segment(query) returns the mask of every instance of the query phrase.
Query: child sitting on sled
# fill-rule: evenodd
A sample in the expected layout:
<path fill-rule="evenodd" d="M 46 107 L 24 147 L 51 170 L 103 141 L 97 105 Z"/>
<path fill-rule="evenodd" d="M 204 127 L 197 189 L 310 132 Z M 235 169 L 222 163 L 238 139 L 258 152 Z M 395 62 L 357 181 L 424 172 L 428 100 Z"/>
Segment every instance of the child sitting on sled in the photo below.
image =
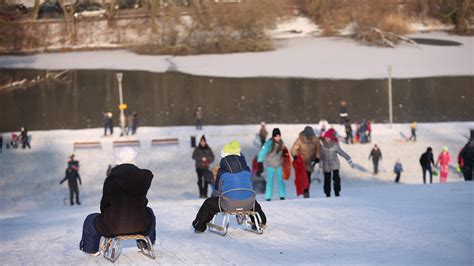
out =
<path fill-rule="evenodd" d="M 252 175 L 248 166 L 241 152 L 240 144 L 236 141 L 233 141 L 228 144 L 226 144 L 221 152 L 221 157 L 220 166 L 215 180 L 213 196 L 205 200 L 192 223 L 196 233 L 200 233 L 205 231 L 207 227 L 207 223 L 211 221 L 215 214 L 223 210 L 233 210 L 237 208 L 241 208 L 245 210 L 252 210 L 256 212 L 260 215 L 263 227 L 266 223 L 266 217 L 260 205 L 255 199 L 255 193 L 248 190 L 253 190 L 252 185 Z"/>

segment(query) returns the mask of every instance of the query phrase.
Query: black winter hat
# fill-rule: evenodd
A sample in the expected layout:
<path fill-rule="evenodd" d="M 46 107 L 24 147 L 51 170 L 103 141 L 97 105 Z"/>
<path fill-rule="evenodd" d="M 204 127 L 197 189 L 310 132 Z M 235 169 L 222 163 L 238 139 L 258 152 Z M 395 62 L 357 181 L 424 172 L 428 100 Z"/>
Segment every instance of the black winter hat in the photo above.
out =
<path fill-rule="evenodd" d="M 281 133 L 279 129 L 280 128 L 274 128 L 272 132 L 272 138 L 277 137 L 275 136 L 280 135 L 281 137 Z"/>
<path fill-rule="evenodd" d="M 201 136 L 200 141 L 204 140 L 207 144 L 207 142 L 205 136 L 206 135 L 202 135 L 202 138 Z"/>
<path fill-rule="evenodd" d="M 308 137 L 315 136 L 315 134 L 313 128 L 309 126 L 306 126 L 303 131 L 303 134 Z"/>

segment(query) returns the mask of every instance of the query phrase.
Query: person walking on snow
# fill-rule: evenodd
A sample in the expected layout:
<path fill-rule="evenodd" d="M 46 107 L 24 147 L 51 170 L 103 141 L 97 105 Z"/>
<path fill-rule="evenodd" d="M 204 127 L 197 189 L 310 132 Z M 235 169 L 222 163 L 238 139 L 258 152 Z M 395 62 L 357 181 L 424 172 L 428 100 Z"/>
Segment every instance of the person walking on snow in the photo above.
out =
<path fill-rule="evenodd" d="M 27 146 L 30 150 L 31 148 L 28 137 L 28 132 L 26 128 L 27 127 L 22 127 L 21 129 L 21 133 L 20 133 L 22 145 L 22 149 L 25 149 Z"/>
<path fill-rule="evenodd" d="M 354 167 L 350 156 L 341 149 L 338 143 L 338 141 L 335 135 L 335 130 L 331 128 L 324 134 L 323 138 L 323 142 L 321 146 L 321 163 L 323 168 L 324 176 L 324 192 L 327 198 L 331 196 L 331 174 L 333 180 L 334 192 L 336 197 L 340 196 L 341 186 L 341 182 L 339 174 L 340 163 L 338 158 L 338 154 L 339 155 L 345 158 L 351 167 Z"/>
<path fill-rule="evenodd" d="M 340 102 L 340 114 L 339 112 L 340 120 L 340 124 L 343 125 L 346 120 L 349 119 L 348 113 L 347 102 L 344 100 Z"/>
<path fill-rule="evenodd" d="M 267 201 L 271 201 L 273 190 L 273 183 L 275 175 L 278 181 L 279 193 L 280 200 L 284 200 L 286 197 L 286 191 L 285 184 L 283 178 L 283 172 L 282 168 L 284 155 L 284 143 L 281 137 L 281 133 L 278 127 L 272 130 L 272 138 L 266 142 L 260 150 L 258 154 L 257 160 L 259 164 L 259 173 L 263 172 L 263 162 L 265 162 L 267 176 L 266 181 L 265 198 Z"/>
<path fill-rule="evenodd" d="M 197 130 L 202 130 L 203 111 L 201 106 L 198 106 L 195 112 L 196 127 Z"/>
<path fill-rule="evenodd" d="M 104 132 L 104 136 L 107 136 L 107 132 L 108 130 L 110 131 L 110 135 L 113 135 L 113 113 L 109 111 L 103 113 Z"/>
<path fill-rule="evenodd" d="M 460 153 L 461 159 L 462 157 L 463 165 L 462 170 L 465 181 L 472 181 L 474 173 L 474 130 L 472 129 L 471 128 L 470 135 L 470 139 L 467 143 L 463 148 Z"/>
<path fill-rule="evenodd" d="M 440 183 L 444 183 L 447 182 L 449 166 L 449 164 L 451 161 L 451 157 L 448 151 L 448 147 L 444 145 L 443 150 L 439 155 L 437 159 L 436 164 L 437 168 L 439 165 L 440 173 Z"/>
<path fill-rule="evenodd" d="M 432 170 L 432 166 L 434 166 L 434 159 L 431 147 L 428 147 L 425 153 L 422 154 L 419 160 L 420 164 L 422 168 L 423 176 L 423 183 L 426 184 L 426 174 L 427 170 L 430 176 L 430 183 L 432 183 L 432 178 L 433 174 Z"/>
<path fill-rule="evenodd" d="M 344 123 L 345 131 L 346 135 L 345 142 L 346 140 L 346 144 L 353 144 L 354 142 L 353 137 L 353 133 L 350 121 L 348 118 Z"/>
<path fill-rule="evenodd" d="M 135 166 L 135 160 L 137 156 L 137 152 L 130 147 L 123 147 L 115 153 L 117 166 L 112 169 L 110 174 L 105 180 L 103 187 L 103 194 L 100 203 L 100 213 L 93 213 L 87 216 L 84 222 L 82 236 L 80 243 L 80 250 L 95 256 L 99 255 L 99 247 L 101 236 L 111 238 L 122 235 L 139 234 L 149 237 L 154 246 L 157 234 L 155 230 L 156 220 L 153 210 L 147 206 L 148 202 L 147 193 L 151 185 L 153 175 L 151 171 L 145 169 L 141 169 Z M 144 240 L 137 240 L 137 245 L 144 246 Z"/>
<path fill-rule="evenodd" d="M 315 134 L 313 128 L 307 125 L 302 132 L 300 132 L 298 137 L 293 144 L 290 151 L 292 158 L 296 159 L 298 154 L 302 156 L 305 166 L 307 174 L 308 180 L 308 184 L 312 183 L 311 182 L 311 175 L 314 170 L 314 165 L 320 161 L 320 145 L 319 138 Z M 304 190 L 304 198 L 310 198 L 309 187 Z"/>
<path fill-rule="evenodd" d="M 213 196 L 205 200 L 192 223 L 196 233 L 203 233 L 207 228 L 207 223 L 211 221 L 215 214 L 223 210 L 234 210 L 238 208 L 245 210 L 252 210 L 259 213 L 263 227 L 266 225 L 267 219 L 260 205 L 255 199 L 255 194 L 252 187 L 252 175 L 250 169 L 241 153 L 240 143 L 233 141 L 224 146 L 221 152 L 221 159 L 215 182 Z"/>
<path fill-rule="evenodd" d="M 373 173 L 376 174 L 378 174 L 379 159 L 381 162 L 382 158 L 382 154 L 381 151 L 377 145 L 374 145 L 374 146 L 371 151 L 369 156 L 369 160 L 372 159 L 373 165 L 373 169 L 374 169 Z"/>
<path fill-rule="evenodd" d="M 399 159 L 398 158 L 394 166 L 394 173 L 396 174 L 395 183 L 399 183 L 401 175 L 401 172 L 404 172 L 403 167 Z"/>
<path fill-rule="evenodd" d="M 195 163 L 196 171 L 198 179 L 197 183 L 199 191 L 200 198 L 207 198 L 209 182 L 204 177 L 205 172 L 209 171 L 210 164 L 214 161 L 215 158 L 212 149 L 208 145 L 206 139 L 203 134 L 198 145 L 194 150 L 192 155 L 192 159 L 196 161 Z"/>
<path fill-rule="evenodd" d="M 261 127 L 259 133 L 260 140 L 261 142 L 261 146 L 263 146 L 265 144 L 267 135 L 268 135 L 268 133 L 266 129 L 266 125 L 264 121 L 262 121 L 260 125 L 261 125 Z"/>
<path fill-rule="evenodd" d="M 411 141 L 412 140 L 416 142 L 416 135 L 417 123 L 415 120 L 411 125 L 411 135 L 409 139 L 407 140 Z"/>
<path fill-rule="evenodd" d="M 81 204 L 79 200 L 79 190 L 77 181 L 79 181 L 79 185 L 82 185 L 82 183 L 78 170 L 77 166 L 73 165 L 69 165 L 66 170 L 64 179 L 61 180 L 59 184 L 61 185 L 64 181 L 68 180 L 68 184 L 70 195 L 70 206 L 74 205 L 74 197 L 75 195 L 76 204 L 80 205 Z"/>

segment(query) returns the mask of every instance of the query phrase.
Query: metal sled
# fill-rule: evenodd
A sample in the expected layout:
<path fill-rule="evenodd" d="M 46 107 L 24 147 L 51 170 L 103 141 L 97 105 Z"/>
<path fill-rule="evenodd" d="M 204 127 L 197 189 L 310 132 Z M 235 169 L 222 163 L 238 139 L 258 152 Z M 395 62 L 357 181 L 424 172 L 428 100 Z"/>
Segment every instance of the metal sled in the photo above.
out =
<path fill-rule="evenodd" d="M 148 236 L 138 235 L 125 235 L 123 236 L 118 236 L 114 238 L 102 238 L 100 246 L 101 252 L 105 258 L 114 263 L 118 259 L 120 255 L 122 250 L 121 246 L 120 241 L 125 240 L 143 240 L 141 241 L 137 241 L 137 245 L 141 253 L 146 256 L 152 259 L 155 259 L 155 254 L 153 246 L 151 241 Z"/>
<path fill-rule="evenodd" d="M 226 236 L 228 229 L 230 220 L 230 216 L 235 216 L 237 222 L 244 230 L 252 232 L 258 234 L 263 234 L 263 229 L 260 215 L 256 212 L 252 211 L 246 211 L 237 209 L 239 210 L 233 211 L 229 211 L 219 212 L 224 216 L 220 225 L 216 224 L 216 218 L 219 213 L 215 215 L 211 222 L 207 223 L 209 231 L 218 234 L 222 236 Z"/>

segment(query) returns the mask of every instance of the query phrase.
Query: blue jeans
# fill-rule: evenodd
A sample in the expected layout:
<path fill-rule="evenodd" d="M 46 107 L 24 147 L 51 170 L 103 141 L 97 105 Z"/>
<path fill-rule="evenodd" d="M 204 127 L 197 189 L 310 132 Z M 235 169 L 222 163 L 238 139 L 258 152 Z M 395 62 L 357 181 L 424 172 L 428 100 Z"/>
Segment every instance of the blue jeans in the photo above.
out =
<path fill-rule="evenodd" d="M 82 238 L 80 242 L 80 250 L 81 250 L 87 253 L 93 254 L 98 252 L 99 248 L 101 235 L 97 231 L 95 227 L 95 220 L 100 213 L 92 213 L 86 217 L 84 222 L 83 229 Z M 151 215 L 152 219 L 152 223 L 150 229 L 149 227 L 148 236 L 153 244 L 155 244 L 156 238 L 156 229 L 155 231 L 156 223 L 156 218 L 152 209 L 147 207 Z"/>

